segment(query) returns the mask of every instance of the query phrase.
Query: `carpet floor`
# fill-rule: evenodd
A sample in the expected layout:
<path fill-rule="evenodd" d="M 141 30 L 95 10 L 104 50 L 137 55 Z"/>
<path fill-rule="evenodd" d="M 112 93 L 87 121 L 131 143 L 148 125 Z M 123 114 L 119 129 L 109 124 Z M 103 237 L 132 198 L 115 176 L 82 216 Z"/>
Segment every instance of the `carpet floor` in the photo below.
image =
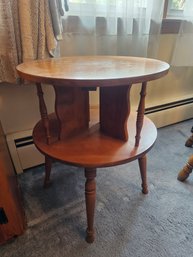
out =
<path fill-rule="evenodd" d="M 184 146 L 185 141 L 190 134 L 190 129 L 192 125 L 192 119 L 178 124 L 159 129 L 156 144 L 148 154 L 148 174 L 149 194 L 144 196 L 141 192 L 141 183 L 138 165 L 137 161 L 115 167 L 98 169 L 97 178 L 97 199 L 95 215 L 96 239 L 92 245 L 85 242 L 86 215 L 85 210 L 84 187 L 85 180 L 83 169 L 69 166 L 59 163 L 54 163 L 51 176 L 53 183 L 51 187 L 46 190 L 42 188 L 44 172 L 44 166 L 35 167 L 18 176 L 22 192 L 28 227 L 23 235 L 0 247 L 0 257 L 7 257 L 81 257 L 193 257 L 193 174 L 184 184 L 176 179 L 178 173 L 192 153 L 192 149 Z"/>

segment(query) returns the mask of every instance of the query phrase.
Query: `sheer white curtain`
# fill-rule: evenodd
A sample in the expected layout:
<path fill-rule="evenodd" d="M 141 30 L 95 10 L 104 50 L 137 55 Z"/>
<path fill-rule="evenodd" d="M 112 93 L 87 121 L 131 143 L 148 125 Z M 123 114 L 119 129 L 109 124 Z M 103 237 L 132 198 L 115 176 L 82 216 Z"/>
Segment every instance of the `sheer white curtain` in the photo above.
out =
<path fill-rule="evenodd" d="M 65 39 L 66 45 L 63 46 L 70 51 L 64 50 L 65 54 L 79 53 L 80 54 L 107 54 L 128 55 L 143 56 L 154 55 L 158 43 L 157 39 L 160 31 L 160 27 L 163 15 L 164 0 L 69 0 L 69 11 L 66 15 L 64 23 Z"/>
<path fill-rule="evenodd" d="M 186 0 L 184 6 L 183 16 L 183 20 L 179 31 L 174 49 L 171 60 L 171 65 L 176 66 L 193 66 L 193 0 Z"/>

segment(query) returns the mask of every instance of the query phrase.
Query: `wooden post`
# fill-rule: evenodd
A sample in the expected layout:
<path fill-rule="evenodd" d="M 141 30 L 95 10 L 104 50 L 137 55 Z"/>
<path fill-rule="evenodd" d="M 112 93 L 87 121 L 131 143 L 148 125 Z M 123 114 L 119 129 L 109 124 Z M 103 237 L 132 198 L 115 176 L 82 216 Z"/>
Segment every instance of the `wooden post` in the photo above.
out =
<path fill-rule="evenodd" d="M 142 193 L 147 194 L 148 194 L 147 176 L 147 170 L 146 172 L 147 168 L 146 169 L 147 160 L 146 155 L 143 156 L 138 159 L 138 161 L 140 170 L 142 182 Z"/>
<path fill-rule="evenodd" d="M 193 133 L 187 140 L 185 143 L 185 146 L 190 147 L 192 147 L 193 143 Z"/>
<path fill-rule="evenodd" d="M 95 168 L 89 169 L 85 168 L 85 175 L 86 179 L 85 188 L 86 208 L 87 218 L 87 228 L 86 233 L 87 231 L 86 241 L 89 243 L 93 243 L 94 241 L 95 235 L 93 226 L 94 220 L 95 205 L 96 199 L 96 184 L 95 180 L 96 174 L 96 170 Z"/>
<path fill-rule="evenodd" d="M 50 186 L 50 176 L 52 164 L 52 158 L 47 155 L 45 155 L 45 175 L 44 184 L 44 188 L 46 188 Z"/>
<path fill-rule="evenodd" d="M 136 147 L 139 146 L 140 136 L 141 131 L 143 124 L 144 117 L 145 105 L 146 88 L 147 83 L 143 81 L 141 90 L 140 95 L 140 101 L 138 107 L 137 113 L 136 130 L 135 145 Z"/>
<path fill-rule="evenodd" d="M 192 154 L 189 158 L 187 163 L 186 164 L 179 173 L 177 179 L 182 182 L 186 180 L 189 176 L 192 171 L 193 167 L 193 156 Z"/>
<path fill-rule="evenodd" d="M 41 118 L 43 123 L 46 135 L 47 144 L 50 144 L 50 139 L 51 139 L 50 135 L 49 126 L 49 121 L 47 111 L 46 105 L 44 100 L 43 93 L 41 85 L 41 83 L 36 83 L 37 90 L 37 94 L 39 99 L 39 106 Z"/>

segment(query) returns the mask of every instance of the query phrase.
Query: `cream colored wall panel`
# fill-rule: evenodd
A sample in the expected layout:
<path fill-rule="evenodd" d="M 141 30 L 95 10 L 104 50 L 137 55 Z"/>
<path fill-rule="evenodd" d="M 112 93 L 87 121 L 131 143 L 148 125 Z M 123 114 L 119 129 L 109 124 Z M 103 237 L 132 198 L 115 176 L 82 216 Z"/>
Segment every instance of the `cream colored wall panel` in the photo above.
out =
<path fill-rule="evenodd" d="M 40 118 L 38 102 L 35 85 L 26 85 L 22 86 L 20 85 L 0 84 L 0 117 L 2 122 L 2 126 L 5 132 L 5 134 L 32 129 L 36 123 Z M 49 86 L 44 87 L 44 96 L 47 103 L 48 112 L 52 112 L 54 104 L 54 98 L 53 89 Z"/>
<path fill-rule="evenodd" d="M 13 136 L 12 135 L 8 135 L 6 138 L 10 154 L 11 158 L 13 162 L 14 167 L 17 174 L 19 174 L 23 172 L 22 164 L 21 163 L 16 147 Z"/>
<path fill-rule="evenodd" d="M 45 160 L 44 156 L 37 150 L 34 144 L 30 145 L 28 145 L 24 147 L 18 148 L 17 151 L 20 159 L 21 165 L 23 170 L 37 165 L 43 164 Z"/>
<path fill-rule="evenodd" d="M 177 123 L 187 119 L 191 119 L 193 116 L 193 104 L 188 104 L 190 105 L 186 105 L 177 107 L 162 111 L 149 114 L 146 116 L 148 117 L 153 121 L 157 128 L 163 127 L 168 125 Z"/>
<path fill-rule="evenodd" d="M 37 149 L 33 143 L 32 134 L 32 130 L 26 130 L 28 131 L 23 131 L 15 133 L 8 134 L 6 137 L 7 142 L 9 150 L 15 169 L 18 174 L 23 172 L 23 170 L 44 163 L 44 157 Z"/>

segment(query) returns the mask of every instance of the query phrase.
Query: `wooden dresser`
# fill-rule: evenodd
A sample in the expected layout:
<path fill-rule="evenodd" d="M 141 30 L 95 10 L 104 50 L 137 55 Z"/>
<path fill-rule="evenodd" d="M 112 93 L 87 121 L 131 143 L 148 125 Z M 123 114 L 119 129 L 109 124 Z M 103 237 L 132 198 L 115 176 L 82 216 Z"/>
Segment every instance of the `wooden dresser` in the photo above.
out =
<path fill-rule="evenodd" d="M 18 185 L 17 180 L 13 166 L 8 150 L 4 134 L 0 123 L 0 244 L 2 244 L 9 240 L 15 236 L 20 235 L 24 232 L 26 225 L 26 221 L 24 211 L 21 200 L 20 193 Z"/>

